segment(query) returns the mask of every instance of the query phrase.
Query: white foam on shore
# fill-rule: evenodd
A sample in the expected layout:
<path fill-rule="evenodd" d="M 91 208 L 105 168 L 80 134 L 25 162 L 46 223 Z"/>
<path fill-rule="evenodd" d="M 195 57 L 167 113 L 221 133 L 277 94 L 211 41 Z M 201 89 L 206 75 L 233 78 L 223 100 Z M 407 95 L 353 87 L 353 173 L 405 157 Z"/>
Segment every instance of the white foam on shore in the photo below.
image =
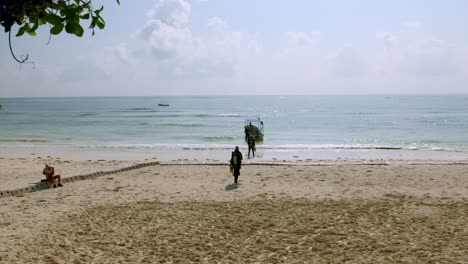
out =
<path fill-rule="evenodd" d="M 80 160 L 100 159 L 131 160 L 140 160 L 156 158 L 161 161 L 168 161 L 185 159 L 194 160 L 213 160 L 224 161 L 229 159 L 234 146 L 224 145 L 208 147 L 196 144 L 188 145 L 169 145 L 165 144 L 148 146 L 144 145 L 119 145 L 115 146 L 109 145 L 84 145 L 37 143 L 2 143 L 0 149 L 0 156 L 20 156 L 31 155 L 44 157 L 49 156 Z M 455 149 L 430 148 L 416 149 L 380 146 L 336 146 L 324 145 L 317 147 L 307 147 L 294 145 L 274 147 L 258 145 L 254 161 L 298 161 L 310 159 L 317 160 L 338 160 L 342 159 L 365 160 L 379 159 L 386 160 L 468 160 L 468 151 L 461 149 Z M 244 155 L 244 159 L 248 159 L 246 146 L 239 145 Z"/>

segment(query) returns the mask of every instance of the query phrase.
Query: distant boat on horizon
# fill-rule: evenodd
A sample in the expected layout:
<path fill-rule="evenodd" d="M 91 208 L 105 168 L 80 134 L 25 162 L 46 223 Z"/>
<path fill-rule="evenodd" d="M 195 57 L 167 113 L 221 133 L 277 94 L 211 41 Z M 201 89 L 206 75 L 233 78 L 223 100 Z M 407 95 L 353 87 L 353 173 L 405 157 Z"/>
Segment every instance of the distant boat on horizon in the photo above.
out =
<path fill-rule="evenodd" d="M 171 105 L 167 104 L 160 104 L 162 103 L 158 104 L 158 106 L 163 107 L 167 107 Z"/>

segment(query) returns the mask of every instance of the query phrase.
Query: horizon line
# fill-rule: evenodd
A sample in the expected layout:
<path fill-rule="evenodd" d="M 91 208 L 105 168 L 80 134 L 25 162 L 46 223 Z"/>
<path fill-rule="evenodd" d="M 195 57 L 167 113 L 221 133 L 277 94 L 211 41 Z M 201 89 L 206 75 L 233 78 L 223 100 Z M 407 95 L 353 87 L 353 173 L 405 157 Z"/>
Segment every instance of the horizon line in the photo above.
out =
<path fill-rule="evenodd" d="M 183 95 L 75 95 L 53 96 L 10 96 L 0 97 L 0 99 L 21 98 L 103 98 L 108 97 L 106 98 L 141 97 L 235 97 L 258 96 L 289 96 L 293 97 L 298 96 L 458 96 L 468 96 L 468 93 L 411 93 L 379 94 L 366 94 L 361 94 L 250 94 L 216 95 L 195 95 L 191 94 Z"/>

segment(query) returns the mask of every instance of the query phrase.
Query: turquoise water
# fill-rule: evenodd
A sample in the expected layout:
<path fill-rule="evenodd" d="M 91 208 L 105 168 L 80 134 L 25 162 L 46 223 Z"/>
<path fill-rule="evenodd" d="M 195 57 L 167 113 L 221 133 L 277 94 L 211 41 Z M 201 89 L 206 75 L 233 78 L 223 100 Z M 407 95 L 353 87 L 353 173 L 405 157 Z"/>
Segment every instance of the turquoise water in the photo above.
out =
<path fill-rule="evenodd" d="M 14 143 L 18 147 L 34 144 L 51 145 L 71 145 L 83 148 L 97 146 L 121 149 L 156 148 L 189 149 L 227 149 L 244 143 L 243 125 L 245 119 L 259 116 L 265 124 L 264 142 L 257 147 L 265 149 L 379 149 L 444 150 L 468 151 L 468 95 L 433 95 L 429 96 L 240 96 L 218 97 L 103 97 L 59 98 L 0 98 L 3 107 L 0 111 L 0 146 Z M 167 108 L 158 104 L 170 104 Z"/>

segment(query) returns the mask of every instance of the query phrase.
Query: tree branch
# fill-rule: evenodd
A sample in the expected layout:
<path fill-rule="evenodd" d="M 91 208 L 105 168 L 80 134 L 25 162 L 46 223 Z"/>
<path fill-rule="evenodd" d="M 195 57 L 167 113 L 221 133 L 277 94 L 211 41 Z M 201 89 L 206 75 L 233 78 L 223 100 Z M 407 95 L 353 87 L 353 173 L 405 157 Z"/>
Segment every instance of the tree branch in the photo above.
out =
<path fill-rule="evenodd" d="M 29 63 L 36 64 L 33 62 L 27 62 L 28 58 L 29 60 L 29 56 L 27 53 L 26 56 L 21 58 L 21 60 L 18 59 L 15 55 L 12 48 L 11 39 L 11 29 L 8 33 L 8 38 L 10 51 L 12 55 L 12 56 L 17 62 L 21 64 L 25 63 Z"/>

